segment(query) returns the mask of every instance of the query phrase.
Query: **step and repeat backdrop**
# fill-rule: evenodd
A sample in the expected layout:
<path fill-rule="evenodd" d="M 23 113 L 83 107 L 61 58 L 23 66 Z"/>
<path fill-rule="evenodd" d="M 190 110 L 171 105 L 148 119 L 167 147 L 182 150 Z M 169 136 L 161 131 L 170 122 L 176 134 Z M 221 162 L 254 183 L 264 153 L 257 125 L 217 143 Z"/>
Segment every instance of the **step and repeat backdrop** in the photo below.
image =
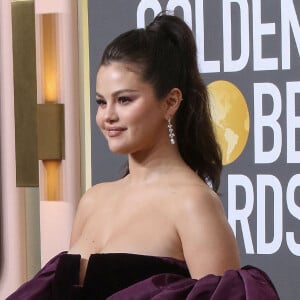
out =
<path fill-rule="evenodd" d="M 121 33 L 130 29 L 145 26 L 159 12 L 166 9 L 173 11 L 187 22 L 194 32 L 197 43 L 199 67 L 208 88 L 212 105 L 212 113 L 219 141 L 222 147 L 224 166 L 220 193 L 229 221 L 238 240 L 243 265 L 250 264 L 260 267 L 268 273 L 279 292 L 281 299 L 288 300 L 300 299 L 300 92 L 300 2 L 296 0 L 136 0 L 127 1 L 117 0 L 112 1 L 88 0 L 90 73 L 92 156 L 92 184 L 118 178 L 122 172 L 126 157 L 111 154 L 105 141 L 95 123 L 95 118 L 97 107 L 95 100 L 95 79 L 102 52 L 108 42 Z"/>

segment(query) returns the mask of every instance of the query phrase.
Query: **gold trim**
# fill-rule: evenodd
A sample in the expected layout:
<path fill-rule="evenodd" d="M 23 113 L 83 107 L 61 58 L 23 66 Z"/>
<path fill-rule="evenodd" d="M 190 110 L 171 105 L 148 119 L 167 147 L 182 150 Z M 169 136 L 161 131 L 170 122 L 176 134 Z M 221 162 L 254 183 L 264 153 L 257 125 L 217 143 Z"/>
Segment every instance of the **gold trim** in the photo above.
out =
<path fill-rule="evenodd" d="M 81 97 L 81 101 L 80 105 L 81 109 L 81 146 L 81 170 L 82 193 L 91 187 L 91 176 L 92 172 L 91 167 L 91 129 L 90 106 L 90 79 L 89 56 L 89 45 L 88 12 L 88 0 L 78 0 L 78 11 L 79 33 L 79 63 L 80 75 Z"/>

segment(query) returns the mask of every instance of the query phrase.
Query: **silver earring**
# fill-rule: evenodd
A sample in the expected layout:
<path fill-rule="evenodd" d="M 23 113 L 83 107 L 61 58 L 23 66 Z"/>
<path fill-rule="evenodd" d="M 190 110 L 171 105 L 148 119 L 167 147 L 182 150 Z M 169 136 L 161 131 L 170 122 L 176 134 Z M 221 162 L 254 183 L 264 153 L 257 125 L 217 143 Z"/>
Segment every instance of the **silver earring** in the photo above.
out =
<path fill-rule="evenodd" d="M 171 123 L 171 118 L 169 118 L 168 121 L 168 126 L 169 136 L 170 142 L 173 146 L 175 143 L 175 138 L 174 140 L 175 135 L 172 124 Z"/>

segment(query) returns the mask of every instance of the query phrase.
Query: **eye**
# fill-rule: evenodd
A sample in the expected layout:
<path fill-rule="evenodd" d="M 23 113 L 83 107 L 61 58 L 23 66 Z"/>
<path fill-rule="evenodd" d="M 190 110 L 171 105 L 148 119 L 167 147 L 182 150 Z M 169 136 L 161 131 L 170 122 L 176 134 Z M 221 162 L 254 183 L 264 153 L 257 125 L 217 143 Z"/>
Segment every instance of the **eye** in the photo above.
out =
<path fill-rule="evenodd" d="M 130 97 L 126 96 L 122 96 L 118 97 L 118 102 L 122 104 L 127 104 L 133 101 L 132 100 Z"/>
<path fill-rule="evenodd" d="M 101 98 L 97 99 L 99 98 L 96 99 L 97 104 L 101 107 L 104 107 L 106 105 L 106 101 L 103 99 L 99 99 Z"/>

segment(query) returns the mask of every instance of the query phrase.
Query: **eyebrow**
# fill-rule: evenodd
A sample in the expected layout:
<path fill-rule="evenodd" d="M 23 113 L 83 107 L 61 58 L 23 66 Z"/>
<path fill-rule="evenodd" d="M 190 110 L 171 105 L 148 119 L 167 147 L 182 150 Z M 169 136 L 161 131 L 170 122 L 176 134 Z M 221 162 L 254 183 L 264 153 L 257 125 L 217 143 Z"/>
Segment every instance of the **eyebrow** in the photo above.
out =
<path fill-rule="evenodd" d="M 112 93 L 112 96 L 115 97 L 119 95 L 120 94 L 127 92 L 138 92 L 138 90 L 126 89 L 121 89 L 123 90 L 119 90 Z M 104 98 L 104 96 L 97 92 L 96 91 L 96 96 L 101 97 L 99 98 Z"/>

